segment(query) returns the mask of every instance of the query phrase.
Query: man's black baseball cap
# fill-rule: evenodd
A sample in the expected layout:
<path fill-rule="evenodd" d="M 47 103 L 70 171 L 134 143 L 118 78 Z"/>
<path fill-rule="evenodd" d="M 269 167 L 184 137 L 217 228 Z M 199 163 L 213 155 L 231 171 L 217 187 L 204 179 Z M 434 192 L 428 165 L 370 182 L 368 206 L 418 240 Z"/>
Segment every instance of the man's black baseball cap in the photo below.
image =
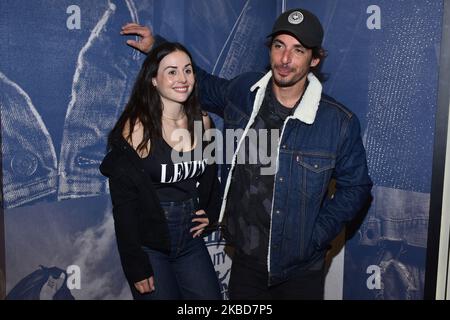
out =
<path fill-rule="evenodd" d="M 304 9 L 297 8 L 289 10 L 281 14 L 276 20 L 271 33 L 267 37 L 273 37 L 282 33 L 287 33 L 292 35 L 304 45 L 309 48 L 320 47 L 322 43 L 324 33 L 323 28 L 318 18 L 310 12 Z"/>

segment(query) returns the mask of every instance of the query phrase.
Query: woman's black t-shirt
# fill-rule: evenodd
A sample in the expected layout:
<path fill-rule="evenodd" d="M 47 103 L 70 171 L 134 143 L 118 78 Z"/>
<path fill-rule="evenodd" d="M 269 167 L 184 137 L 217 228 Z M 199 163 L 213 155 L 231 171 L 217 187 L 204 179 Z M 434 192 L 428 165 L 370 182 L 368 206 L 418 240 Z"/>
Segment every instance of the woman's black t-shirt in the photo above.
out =
<path fill-rule="evenodd" d="M 202 153 L 203 153 L 202 142 L 198 141 L 195 147 L 191 151 L 181 152 L 174 150 L 162 137 L 156 141 L 152 142 L 154 144 L 150 155 L 142 159 L 145 169 L 150 175 L 160 201 L 181 201 L 197 197 L 197 184 L 198 178 L 205 170 L 207 163 L 207 159 L 204 159 Z"/>

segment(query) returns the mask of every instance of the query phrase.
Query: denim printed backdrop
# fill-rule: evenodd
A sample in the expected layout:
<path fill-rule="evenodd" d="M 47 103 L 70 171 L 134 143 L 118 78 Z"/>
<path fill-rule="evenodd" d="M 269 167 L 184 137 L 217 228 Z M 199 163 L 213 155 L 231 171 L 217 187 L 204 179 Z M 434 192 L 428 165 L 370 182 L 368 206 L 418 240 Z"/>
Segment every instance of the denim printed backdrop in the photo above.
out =
<path fill-rule="evenodd" d="M 325 27 L 324 47 L 330 52 L 322 70 L 331 76 L 324 86 L 325 91 L 355 111 L 361 121 L 369 159 L 370 172 L 375 184 L 372 205 L 362 224 L 356 226 L 346 247 L 343 286 L 344 298 L 391 299 L 416 299 L 422 296 L 426 233 L 431 175 L 431 161 L 437 89 L 438 57 L 443 1 L 361 0 L 167 0 L 108 0 L 94 1 L 42 0 L 38 1 L 4 0 L 0 2 L 0 90 L 5 244 L 6 292 L 10 298 L 127 299 L 131 297 L 121 270 L 116 248 L 107 183 L 97 170 L 105 151 L 106 136 L 125 103 L 143 56 L 125 45 L 125 38 L 118 34 L 123 23 L 133 21 L 151 26 L 155 33 L 185 43 L 201 67 L 227 78 L 248 70 L 265 70 L 269 61 L 264 42 L 274 20 L 282 10 L 302 5 L 318 14 Z M 230 262 L 215 234 L 206 240 L 226 297 Z M 220 128 L 221 119 L 213 117 Z"/>

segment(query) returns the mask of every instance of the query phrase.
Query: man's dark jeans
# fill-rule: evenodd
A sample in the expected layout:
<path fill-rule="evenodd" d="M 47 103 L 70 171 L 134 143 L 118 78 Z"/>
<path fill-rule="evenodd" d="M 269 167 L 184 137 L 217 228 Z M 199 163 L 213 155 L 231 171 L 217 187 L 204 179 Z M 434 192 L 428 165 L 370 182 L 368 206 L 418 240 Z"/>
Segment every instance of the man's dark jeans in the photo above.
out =
<path fill-rule="evenodd" d="M 229 294 L 230 300 L 323 300 L 324 296 L 324 284 L 325 274 L 324 269 L 300 271 L 295 274 L 286 281 L 280 284 L 268 287 L 268 275 L 267 266 L 254 263 L 247 257 L 241 254 L 236 254 L 233 259 L 229 284 Z"/>

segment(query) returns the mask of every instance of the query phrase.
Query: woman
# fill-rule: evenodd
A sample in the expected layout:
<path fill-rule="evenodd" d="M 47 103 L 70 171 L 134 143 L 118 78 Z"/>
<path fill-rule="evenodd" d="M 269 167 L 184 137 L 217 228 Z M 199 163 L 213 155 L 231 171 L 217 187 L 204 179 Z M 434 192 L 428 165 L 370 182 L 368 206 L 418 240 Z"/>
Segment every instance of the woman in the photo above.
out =
<path fill-rule="evenodd" d="M 144 62 L 133 88 L 128 104 L 108 137 L 108 152 L 100 167 L 101 172 L 109 178 L 117 243 L 123 269 L 135 299 L 221 299 L 218 280 L 207 249 L 201 236 L 207 226 L 216 223 L 220 204 L 216 165 L 201 156 L 206 145 L 202 138 L 205 129 L 209 129 L 212 123 L 208 116 L 202 114 L 196 98 L 196 89 L 191 54 L 179 43 L 165 43 L 149 53 Z M 202 129 L 199 134 L 194 128 L 198 123 Z"/>

